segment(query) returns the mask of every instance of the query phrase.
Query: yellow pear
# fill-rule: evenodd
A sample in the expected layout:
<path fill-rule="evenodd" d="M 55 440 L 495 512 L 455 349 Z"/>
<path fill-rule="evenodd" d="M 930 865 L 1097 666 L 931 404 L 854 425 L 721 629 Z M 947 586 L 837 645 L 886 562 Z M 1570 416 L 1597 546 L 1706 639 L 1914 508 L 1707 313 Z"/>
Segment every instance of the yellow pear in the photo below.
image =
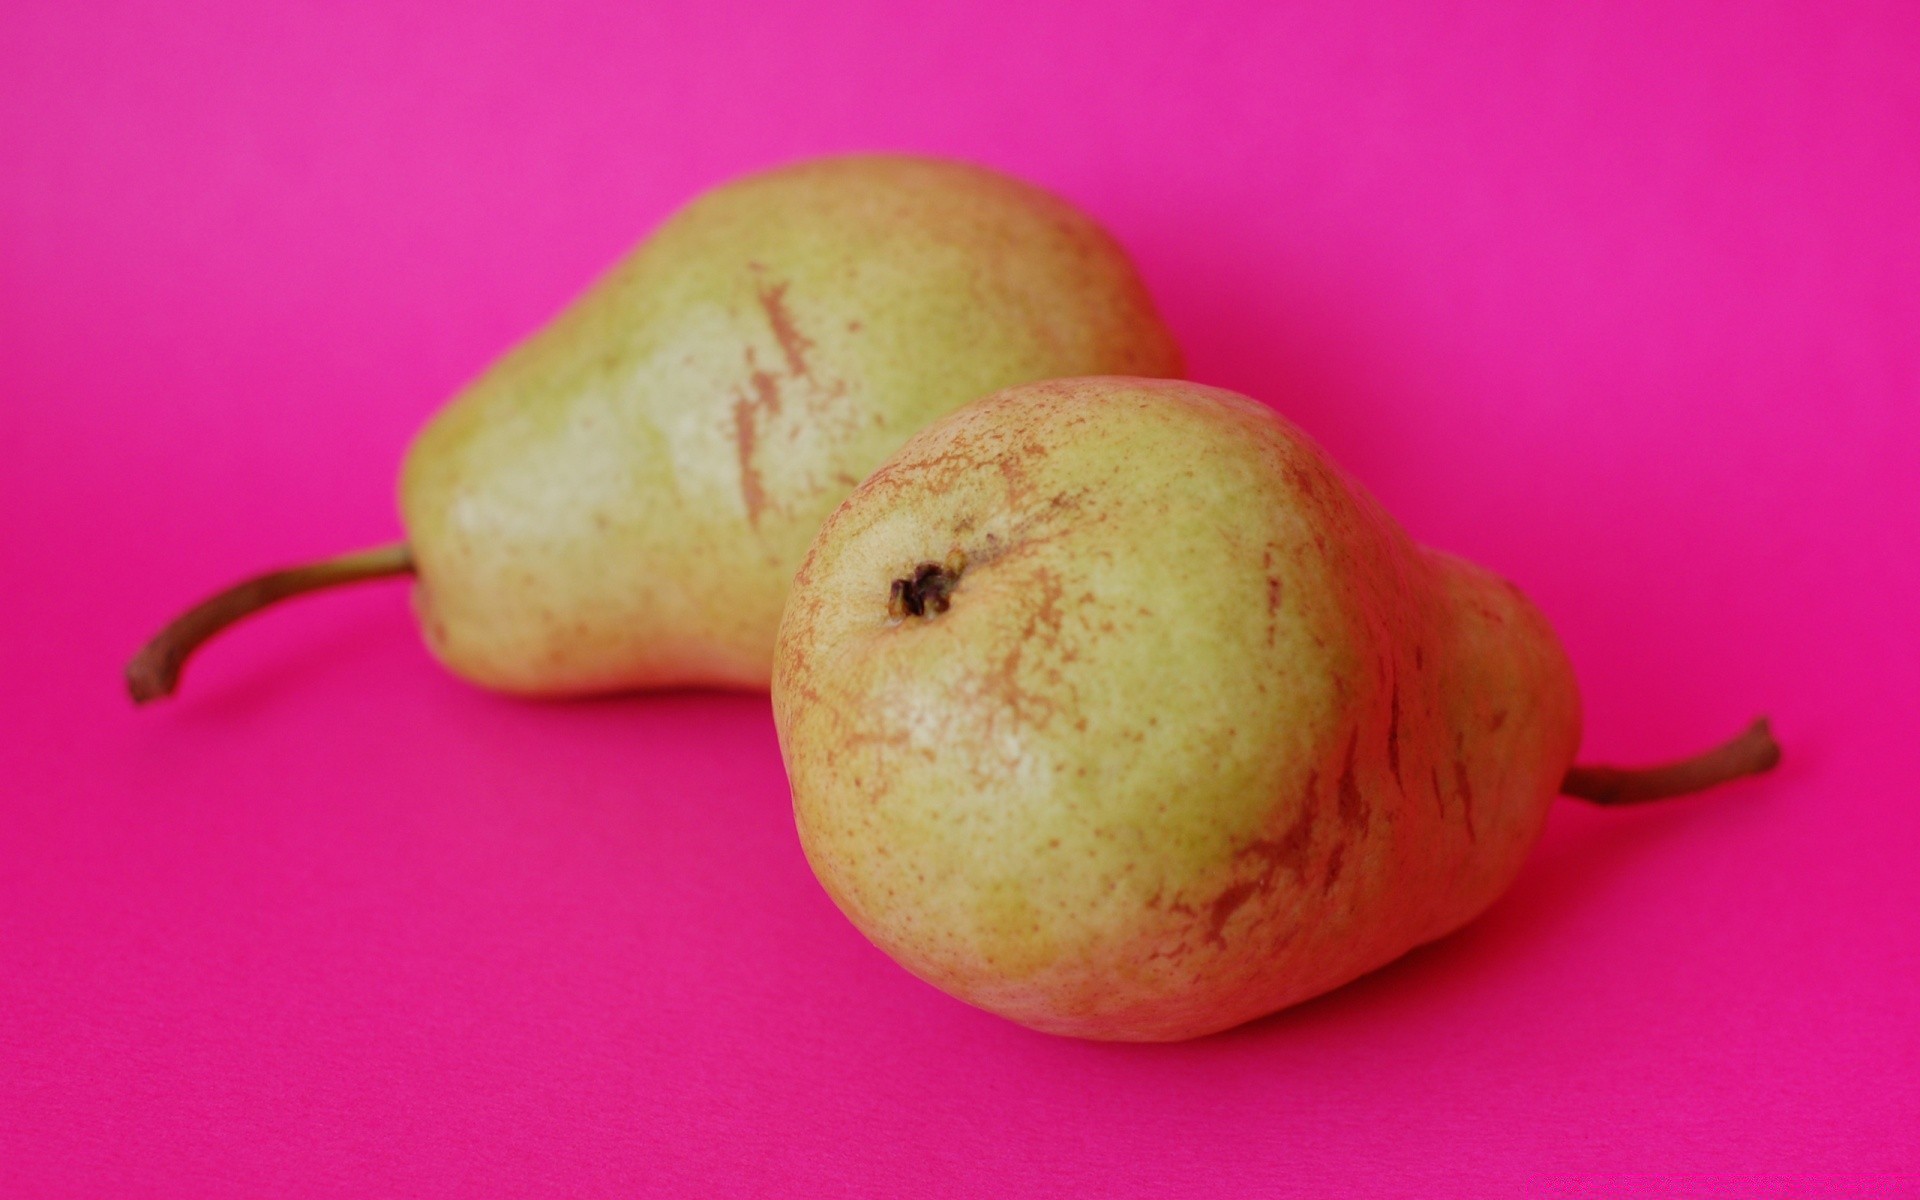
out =
<path fill-rule="evenodd" d="M 572 694 L 667 685 L 766 686 L 785 589 L 818 524 L 865 474 L 925 423 L 995 389 L 1030 380 L 1095 373 L 1178 375 L 1181 356 L 1123 250 L 1086 216 L 1053 195 L 986 169 L 924 158 L 870 154 L 813 161 L 737 180 L 694 200 L 552 322 L 506 355 L 431 421 L 407 453 L 399 493 L 407 541 L 251 579 L 188 611 L 132 661 L 127 680 L 138 701 L 172 692 L 187 655 L 221 627 L 281 597 L 354 580 L 414 573 L 418 614 L 430 649 L 453 672 L 483 686 L 527 694 Z"/>
<path fill-rule="evenodd" d="M 921 432 L 855 491 L 822 527 L 792 587 L 777 646 L 773 699 L 802 845 L 821 883 L 856 926 L 907 969 L 954 996 L 1037 1029 L 1092 1038 L 1165 1041 L 1215 1032 L 1329 990 L 1473 919 L 1513 880 L 1557 791 L 1617 803 L 1688 790 L 1771 764 L 1776 753 L 1763 725 L 1711 756 L 1651 772 L 1570 769 L 1580 738 L 1580 705 L 1570 664 L 1544 618 L 1512 585 L 1462 560 L 1422 549 L 1296 430 L 1244 396 L 1186 383 L 1108 377 L 1035 383 L 985 398 Z"/>

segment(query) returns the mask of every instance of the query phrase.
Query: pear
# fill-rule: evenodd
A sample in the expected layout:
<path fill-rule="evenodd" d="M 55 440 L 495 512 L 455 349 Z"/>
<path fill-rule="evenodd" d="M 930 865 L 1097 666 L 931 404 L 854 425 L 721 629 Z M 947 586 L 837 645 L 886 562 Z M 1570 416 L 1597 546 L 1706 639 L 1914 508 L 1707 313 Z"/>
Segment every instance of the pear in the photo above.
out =
<path fill-rule="evenodd" d="M 867 155 L 818 160 L 741 179 L 696 198 L 550 324 L 507 354 L 430 422 L 406 454 L 399 493 L 407 541 L 251 579 L 187 612 L 133 660 L 127 678 L 136 701 L 170 693 L 193 648 L 232 621 L 288 595 L 359 580 L 413 574 L 416 608 L 430 651 L 457 676 L 505 692 L 551 695 L 679 685 L 766 687 L 785 590 L 819 523 L 867 473 L 922 425 L 1000 387 L 1036 379 L 1094 373 L 1178 375 L 1181 355 L 1123 250 L 1087 216 L 1045 191 L 978 167 L 909 156 Z"/>
<path fill-rule="evenodd" d="M 857 928 L 908 970 L 958 998 L 1038 1030 L 1097 1039 L 1173 1040 L 1219 1031 L 1330 990 L 1472 920 L 1512 882 L 1558 791 L 1619 803 L 1690 790 L 1771 765 L 1778 753 L 1762 724 L 1712 755 L 1650 772 L 1571 767 L 1580 739 L 1581 709 L 1572 668 L 1545 619 L 1511 584 L 1458 558 L 1422 549 L 1299 432 L 1250 399 L 1194 384 L 1108 377 L 1035 383 L 989 396 L 919 433 L 856 490 L 823 526 L 794 582 L 777 644 L 773 700 L 802 846 L 822 885 Z"/>

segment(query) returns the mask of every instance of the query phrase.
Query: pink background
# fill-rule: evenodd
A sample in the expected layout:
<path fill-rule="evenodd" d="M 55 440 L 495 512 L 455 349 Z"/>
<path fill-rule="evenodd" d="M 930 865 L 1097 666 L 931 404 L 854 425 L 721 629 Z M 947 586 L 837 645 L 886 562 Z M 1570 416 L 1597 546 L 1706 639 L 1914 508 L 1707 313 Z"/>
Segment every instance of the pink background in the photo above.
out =
<path fill-rule="evenodd" d="M 1920 679 L 1920 9 L 1911 4 L 1203 4 L 879 5 L 139 4 L 7 3 L 0 24 L 0 988 L 0 1192 L 8 1195 L 1247 1194 L 1920 1195 L 1920 756 L 1914 722 Z M 765 701 L 701 693 L 537 706 L 470 691 L 430 664 L 393 585 L 304 602 L 236 632 L 202 659 L 178 703 L 135 714 L 118 690 L 121 660 L 179 604 L 244 572 L 392 537 L 392 474 L 408 436 L 445 396 L 685 198 L 730 174 L 811 153 L 877 146 L 965 155 L 1045 183 L 1093 210 L 1135 251 L 1200 380 L 1250 391 L 1289 412 L 1425 539 L 1510 574 L 1553 616 L 1584 679 L 1591 757 L 1640 760 L 1698 748 L 1771 711 L 1789 757 L 1769 780 L 1638 812 L 1557 808 L 1546 841 L 1508 898 L 1474 927 L 1330 997 L 1220 1037 L 1166 1048 L 1077 1044 L 1026 1032 L 934 993 L 867 946 L 817 889 L 798 850 Z"/>

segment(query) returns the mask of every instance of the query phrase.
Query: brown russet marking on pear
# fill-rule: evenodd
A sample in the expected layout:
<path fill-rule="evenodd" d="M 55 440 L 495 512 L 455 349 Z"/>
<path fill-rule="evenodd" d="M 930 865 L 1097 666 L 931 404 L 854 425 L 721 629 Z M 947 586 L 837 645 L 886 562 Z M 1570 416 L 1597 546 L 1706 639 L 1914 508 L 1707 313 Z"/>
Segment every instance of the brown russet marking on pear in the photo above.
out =
<path fill-rule="evenodd" d="M 749 523 L 756 526 L 767 503 L 766 492 L 756 459 L 756 452 L 766 425 L 781 410 L 781 396 L 778 380 L 759 365 L 754 349 L 748 346 L 744 352 L 752 395 L 737 398 L 732 409 L 742 497 Z"/>
<path fill-rule="evenodd" d="M 1311 471 L 1297 459 L 1289 458 L 1285 465 L 1286 472 L 1298 491 L 1305 497 L 1312 500 L 1318 500 L 1318 490 L 1316 482 Z"/>
<path fill-rule="evenodd" d="M 781 396 L 777 378 L 759 365 L 757 355 L 753 347 L 746 347 L 745 358 L 749 371 L 749 380 L 754 392 L 755 406 L 769 417 L 779 414 L 781 407 Z"/>
<path fill-rule="evenodd" d="M 1263 570 L 1266 575 L 1266 594 L 1268 621 L 1266 642 L 1269 647 L 1273 646 L 1277 640 L 1278 616 L 1282 601 L 1282 582 L 1280 576 L 1274 569 L 1274 547 L 1270 545 L 1263 551 Z"/>
<path fill-rule="evenodd" d="M 1209 916 L 1208 940 L 1224 946 L 1223 932 L 1227 922 L 1259 889 L 1258 882 L 1243 882 L 1232 885 L 1220 893 L 1211 906 Z"/>
<path fill-rule="evenodd" d="M 1358 785 L 1356 774 L 1356 761 L 1359 732 L 1357 728 L 1349 740 L 1343 769 L 1338 785 L 1338 813 L 1343 824 L 1351 828 L 1364 829 L 1368 823 L 1370 815 L 1369 807 Z"/>
<path fill-rule="evenodd" d="M 981 445 L 981 439 L 964 431 L 951 437 L 940 452 L 916 456 L 912 461 L 879 471 L 867 478 L 858 491 L 862 493 L 906 491 L 940 495 L 950 492 L 955 484 L 990 465 L 997 466 L 1002 453 L 996 444 Z"/>
<path fill-rule="evenodd" d="M 1254 857 L 1265 861 L 1268 876 L 1275 869 L 1291 870 L 1297 876 L 1304 876 L 1305 868 L 1310 855 L 1316 818 L 1315 805 L 1309 802 L 1302 804 L 1300 811 L 1285 833 L 1277 839 L 1261 839 L 1250 843 L 1239 851 L 1237 857 Z"/>
<path fill-rule="evenodd" d="M 1337 842 L 1332 847 L 1328 856 L 1325 877 L 1322 884 L 1323 893 L 1331 892 L 1341 875 L 1344 864 L 1344 854 L 1347 844 L 1343 842 Z"/>
<path fill-rule="evenodd" d="M 1032 485 L 1027 471 L 1025 457 L 1027 451 L 1023 450 L 997 457 L 993 463 L 1001 473 L 1006 487 L 1008 507 L 1017 512 L 1023 509 Z"/>
<path fill-rule="evenodd" d="M 1478 842 L 1474 819 L 1474 796 L 1469 771 L 1464 761 L 1456 759 L 1455 764 L 1456 784 L 1460 794 L 1464 826 L 1470 841 Z"/>
<path fill-rule="evenodd" d="M 909 748 L 913 742 L 910 733 L 903 729 L 890 730 L 886 732 L 877 732 L 862 728 L 846 732 L 839 744 L 843 746 L 870 745 L 883 745 L 898 748 Z"/>
<path fill-rule="evenodd" d="M 1310 775 L 1299 813 L 1284 833 L 1277 838 L 1253 840 L 1235 854 L 1235 860 L 1255 859 L 1262 863 L 1258 872 L 1251 880 L 1237 881 L 1221 891 L 1209 908 L 1209 926 L 1205 940 L 1224 946 L 1224 928 L 1233 915 L 1252 898 L 1271 891 L 1281 870 L 1291 872 L 1297 880 L 1304 882 L 1311 851 L 1317 804 L 1313 786 L 1314 780 Z"/>
<path fill-rule="evenodd" d="M 732 407 L 736 455 L 739 461 L 742 499 L 750 526 L 757 528 L 771 502 L 758 456 L 765 449 L 774 419 L 782 414 L 784 399 L 780 376 L 761 363 L 756 348 L 750 345 L 742 349 L 748 373 L 748 394 L 737 397 Z M 785 282 L 757 289 L 756 296 L 780 349 L 788 377 L 802 387 L 800 401 L 811 401 L 808 414 L 799 423 L 790 423 L 787 440 L 792 442 L 807 424 L 822 430 L 850 431 L 849 422 L 857 419 L 834 404 L 848 398 L 845 380 L 818 381 L 805 354 L 815 343 L 800 332 L 784 299 L 789 285 Z M 831 478 L 843 489 L 858 486 L 859 478 L 841 471 Z M 808 491 L 817 492 L 825 485 L 817 478 L 807 482 Z"/>
<path fill-rule="evenodd" d="M 766 494 L 755 459 L 757 429 L 753 401 L 743 398 L 735 403 L 733 410 L 736 448 L 739 465 L 741 495 L 749 523 L 756 526 L 766 502 Z"/>
<path fill-rule="evenodd" d="M 759 302 L 766 314 L 772 331 L 794 377 L 811 379 L 810 369 L 805 356 L 807 350 L 813 348 L 814 342 L 799 331 L 785 302 L 789 284 L 783 282 L 758 289 L 757 294 Z"/>
<path fill-rule="evenodd" d="M 1044 728 L 1058 712 L 1060 705 L 1056 698 L 1030 687 L 1022 677 L 1029 668 L 1027 652 L 1030 645 L 1057 646 L 1064 614 L 1060 603 L 1064 596 L 1064 585 L 1056 573 L 1043 567 L 1033 570 L 1034 589 L 1022 630 L 991 668 L 977 676 L 978 686 L 1017 722 Z M 1060 673 L 1056 667 L 1048 671 L 1048 682 L 1058 684 Z"/>

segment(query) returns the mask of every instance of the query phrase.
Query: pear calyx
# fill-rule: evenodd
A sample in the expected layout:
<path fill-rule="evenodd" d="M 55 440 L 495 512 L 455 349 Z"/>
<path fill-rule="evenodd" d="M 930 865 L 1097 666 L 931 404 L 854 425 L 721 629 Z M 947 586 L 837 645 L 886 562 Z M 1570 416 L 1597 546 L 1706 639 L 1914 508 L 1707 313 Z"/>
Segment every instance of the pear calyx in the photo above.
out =
<path fill-rule="evenodd" d="M 966 564 L 966 554 L 957 549 L 949 553 L 944 563 L 925 561 L 918 564 L 910 576 L 894 579 L 891 584 L 888 605 L 889 618 L 898 622 L 908 616 L 928 618 L 949 610 L 951 593 L 957 587 Z"/>

